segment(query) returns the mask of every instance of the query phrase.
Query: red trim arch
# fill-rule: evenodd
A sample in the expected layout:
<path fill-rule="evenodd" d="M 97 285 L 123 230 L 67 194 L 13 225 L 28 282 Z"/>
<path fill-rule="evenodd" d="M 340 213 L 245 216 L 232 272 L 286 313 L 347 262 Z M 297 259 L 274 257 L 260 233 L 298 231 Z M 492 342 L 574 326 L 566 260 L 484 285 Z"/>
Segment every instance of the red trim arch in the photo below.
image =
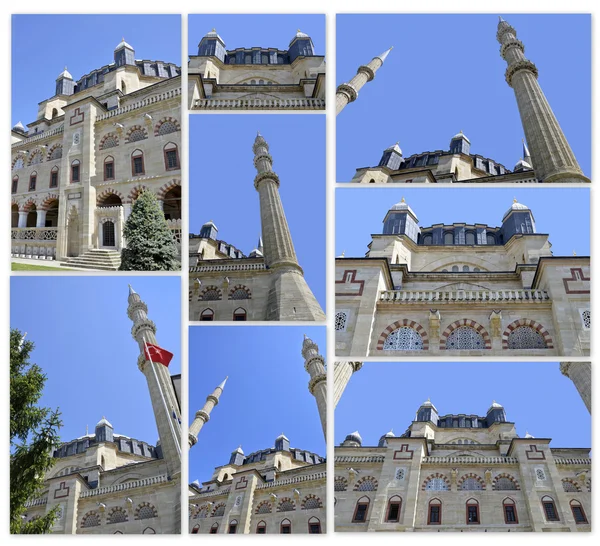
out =
<path fill-rule="evenodd" d="M 129 193 L 125 202 L 129 204 L 133 204 L 133 203 L 139 196 L 143 191 L 150 191 L 149 188 L 148 188 L 144 185 L 139 184 L 134 187 Z"/>
<path fill-rule="evenodd" d="M 501 473 L 494 477 L 492 481 L 492 489 L 497 491 L 496 487 L 497 481 L 502 478 L 505 478 L 510 480 L 515 486 L 515 490 L 520 490 L 520 485 L 517 479 L 515 478 L 511 475 L 507 473 Z M 509 490 L 502 490 L 505 491 L 511 491 Z"/>
<path fill-rule="evenodd" d="M 157 197 L 160 201 L 164 199 L 166 194 L 172 189 L 176 187 L 181 186 L 181 180 L 176 179 L 172 179 L 171 181 L 166 183 L 162 186 L 159 189 L 157 193 Z"/>
<path fill-rule="evenodd" d="M 378 481 L 375 477 L 371 476 L 366 476 L 362 478 L 354 485 L 353 491 L 358 491 L 365 492 L 376 491 L 378 488 Z M 366 481 L 370 481 L 374 483 L 374 488 L 372 489 L 364 490 L 360 489 L 361 485 Z"/>
<path fill-rule="evenodd" d="M 55 194 L 48 194 L 39 206 L 40 210 L 49 210 L 50 205 L 54 202 L 58 202 L 59 200 L 59 196 Z"/>
<path fill-rule="evenodd" d="M 51 157 L 53 153 L 56 149 L 60 148 L 62 149 L 63 147 L 61 143 L 55 143 L 48 151 L 46 155 L 46 161 L 50 161 L 54 158 Z M 59 158 L 55 158 L 53 159 L 57 159 Z M 61 156 L 62 158 L 62 153 Z"/>
<path fill-rule="evenodd" d="M 474 473 L 470 473 L 463 475 L 457 482 L 457 488 L 460 492 L 463 483 L 468 479 L 471 478 L 475 479 L 482 487 L 482 490 L 486 490 L 486 485 L 484 480 L 478 475 Z"/>
<path fill-rule="evenodd" d="M 105 150 L 104 145 L 106 141 L 109 138 L 114 138 L 117 143 L 117 147 L 120 143 L 118 134 L 115 132 L 110 132 L 105 135 L 102 138 L 99 144 L 99 150 Z M 106 149 L 109 149 L 113 147 L 113 146 L 110 147 Z"/>
<path fill-rule="evenodd" d="M 109 188 L 104 190 L 99 194 L 97 196 L 96 203 L 97 205 L 101 203 L 105 198 L 111 195 L 115 195 L 120 198 L 122 203 L 124 203 L 125 199 L 122 193 L 117 190 L 111 189 L 113 188 Z"/>
<path fill-rule="evenodd" d="M 125 141 L 126 143 L 135 142 L 139 142 L 140 140 L 144 140 L 148 138 L 148 133 L 145 127 L 144 127 L 140 125 L 133 125 L 133 126 L 129 128 L 126 134 L 126 138 Z M 139 130 L 143 132 L 144 136 L 144 138 L 139 140 L 131 141 L 129 140 L 132 133 L 138 130 Z"/>
<path fill-rule="evenodd" d="M 452 323 L 446 327 L 440 338 L 440 350 L 446 350 L 446 343 L 448 338 L 453 331 L 462 326 L 470 327 L 474 329 L 482 336 L 485 345 L 484 350 L 491 350 L 491 339 L 489 334 L 485 328 L 474 320 L 464 318 L 466 319 L 460 319 Z"/>
<path fill-rule="evenodd" d="M 577 492 L 582 492 L 582 489 L 581 485 L 577 483 L 574 479 L 570 478 L 563 478 L 561 481 L 562 484 L 566 483 L 564 482 L 568 482 L 570 483 L 576 488 Z"/>
<path fill-rule="evenodd" d="M 318 506 L 314 508 L 320 508 L 323 506 L 320 498 L 313 494 L 309 494 L 302 500 L 301 505 L 301 510 L 307 510 L 306 505 L 307 501 L 311 500 L 315 500 L 318 504 Z"/>
<path fill-rule="evenodd" d="M 160 128 L 165 122 L 169 122 L 173 123 L 176 127 L 177 131 L 181 131 L 181 127 L 179 121 L 176 119 L 172 117 L 162 117 L 155 126 L 154 129 L 154 136 L 159 136 L 159 132 Z M 172 133 L 168 133 L 166 134 L 170 134 Z"/>
<path fill-rule="evenodd" d="M 383 350 L 385 341 L 390 334 L 397 329 L 403 327 L 409 327 L 416 331 L 421 337 L 423 344 L 423 351 L 429 350 L 429 338 L 427 332 L 420 324 L 415 321 L 407 319 L 403 319 L 402 321 L 397 321 L 389 325 L 380 335 L 377 344 L 377 350 L 379 351 Z"/>
<path fill-rule="evenodd" d="M 37 210 L 38 205 L 34 199 L 33 198 L 29 198 L 26 202 L 21 205 L 19 209 L 22 212 L 28 212 L 31 210 L 32 206 L 35 206 Z"/>
<path fill-rule="evenodd" d="M 451 486 L 451 483 L 447 476 L 443 474 L 439 473 L 434 473 L 426 477 L 422 484 L 421 488 L 422 492 L 426 490 L 427 483 L 431 480 L 436 478 L 440 478 L 443 479 L 447 487 L 448 492 L 449 491 Z"/>
<path fill-rule="evenodd" d="M 530 327 L 537 331 L 543 336 L 547 349 L 553 349 L 554 347 L 552 338 L 546 328 L 541 324 L 536 321 L 527 318 L 523 318 L 515 321 L 507 326 L 502 336 L 502 349 L 508 350 L 508 336 L 519 327 L 524 326 Z"/>

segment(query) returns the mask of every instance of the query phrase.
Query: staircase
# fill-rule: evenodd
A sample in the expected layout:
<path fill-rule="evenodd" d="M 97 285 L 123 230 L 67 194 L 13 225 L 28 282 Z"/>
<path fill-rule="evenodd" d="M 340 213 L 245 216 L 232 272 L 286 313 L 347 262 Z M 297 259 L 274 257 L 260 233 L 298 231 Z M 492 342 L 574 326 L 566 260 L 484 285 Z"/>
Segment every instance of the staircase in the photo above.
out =
<path fill-rule="evenodd" d="M 73 267 L 85 269 L 111 271 L 117 271 L 121 263 L 120 252 L 112 250 L 98 249 L 91 249 L 82 255 L 75 257 L 71 257 L 60 264 L 66 267 Z"/>

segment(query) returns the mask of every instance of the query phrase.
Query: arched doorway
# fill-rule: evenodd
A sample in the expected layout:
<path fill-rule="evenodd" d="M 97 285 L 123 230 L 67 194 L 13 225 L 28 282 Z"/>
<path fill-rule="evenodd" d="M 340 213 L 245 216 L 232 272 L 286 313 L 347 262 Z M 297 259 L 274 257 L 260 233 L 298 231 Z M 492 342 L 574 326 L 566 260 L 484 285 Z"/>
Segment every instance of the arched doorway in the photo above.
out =
<path fill-rule="evenodd" d="M 19 215 L 18 205 L 16 204 L 12 204 L 11 209 L 11 226 L 12 228 L 16 228 L 18 227 Z"/>
<path fill-rule="evenodd" d="M 97 205 L 99 207 L 105 207 L 122 206 L 122 201 L 118 194 L 113 193 L 109 193 L 99 198 Z"/>
<path fill-rule="evenodd" d="M 172 188 L 164 195 L 163 202 L 163 212 L 166 220 L 176 220 L 181 219 L 181 186 L 177 185 Z"/>
<path fill-rule="evenodd" d="M 112 248 L 116 247 L 115 223 L 111 220 L 106 220 L 102 222 L 102 233 L 101 235 L 102 247 L 108 248 Z"/>
<path fill-rule="evenodd" d="M 58 199 L 54 199 L 54 200 L 47 204 L 46 213 L 45 223 L 45 227 L 58 227 L 58 215 L 59 203 Z"/>
<path fill-rule="evenodd" d="M 34 228 L 36 227 L 37 219 L 37 209 L 35 204 L 31 204 L 28 210 L 26 211 L 28 212 L 26 222 L 26 227 L 30 228 Z"/>

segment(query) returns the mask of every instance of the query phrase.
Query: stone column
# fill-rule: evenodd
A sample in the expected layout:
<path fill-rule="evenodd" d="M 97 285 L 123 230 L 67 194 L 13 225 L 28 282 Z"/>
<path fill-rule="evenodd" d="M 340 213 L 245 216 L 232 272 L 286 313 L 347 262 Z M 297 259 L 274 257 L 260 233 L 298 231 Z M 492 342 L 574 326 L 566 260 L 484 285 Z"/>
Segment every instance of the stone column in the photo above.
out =
<path fill-rule="evenodd" d="M 337 405 L 353 373 L 357 372 L 362 366 L 362 362 L 334 362 L 334 410 Z"/>
<path fill-rule="evenodd" d="M 387 51 L 380 55 L 373 58 L 367 65 L 363 65 L 359 67 L 356 75 L 349 82 L 339 85 L 336 91 L 336 115 L 342 111 L 348 103 L 355 101 L 358 96 L 359 90 L 368 82 L 373 80 L 377 71 L 382 65 L 392 48 L 391 46 Z"/>
<path fill-rule="evenodd" d="M 538 71 L 535 65 L 524 56 L 524 44 L 517 39 L 517 31 L 500 17 L 497 34 L 497 39 L 501 46 L 500 53 L 508 65 L 505 76 L 507 82 L 514 90 L 525 135 L 530 151 L 537 178 L 543 182 L 578 183 L 591 181 L 584 175 L 548 102 L 537 80 Z"/>
<path fill-rule="evenodd" d="M 215 389 L 206 399 L 206 401 L 202 409 L 196 412 L 194 421 L 192 423 L 189 428 L 188 440 L 189 448 L 193 447 L 197 442 L 199 433 L 203 426 L 210 418 L 210 414 L 214 407 L 219 404 L 219 399 L 224 389 L 225 384 L 228 378 L 227 376 L 224 381 L 218 386 Z"/>
<path fill-rule="evenodd" d="M 40 228 L 41 227 L 45 227 L 45 223 L 47 211 L 39 209 L 35 212 L 37 212 L 36 225 L 36 227 Z"/>
<path fill-rule="evenodd" d="M 584 403 L 589 412 L 591 413 L 591 406 L 592 402 L 591 397 L 591 362 L 560 362 L 560 369 L 561 373 L 572 380 Z"/>
<path fill-rule="evenodd" d="M 319 354 L 318 347 L 312 340 L 305 336 L 302 348 L 302 355 L 305 360 L 305 370 L 309 373 L 311 378 L 308 385 L 309 392 L 315 397 L 320 417 L 323 433 L 326 441 L 327 433 L 327 379 L 325 367 L 325 362 L 323 356 Z"/>
<path fill-rule="evenodd" d="M 26 211 L 19 211 L 18 213 L 19 217 L 18 222 L 18 228 L 25 228 L 27 224 L 27 220 L 28 212 Z"/>

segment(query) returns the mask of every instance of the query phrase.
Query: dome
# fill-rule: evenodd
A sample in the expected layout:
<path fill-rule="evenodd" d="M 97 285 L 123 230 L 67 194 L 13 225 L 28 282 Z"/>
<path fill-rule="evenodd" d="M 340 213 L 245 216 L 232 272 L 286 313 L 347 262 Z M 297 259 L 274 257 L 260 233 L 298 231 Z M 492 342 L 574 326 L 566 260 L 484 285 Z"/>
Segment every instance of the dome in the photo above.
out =
<path fill-rule="evenodd" d="M 13 128 L 13 130 L 21 131 L 25 131 L 25 127 L 23 125 L 21 121 L 19 121 Z"/>
<path fill-rule="evenodd" d="M 307 34 L 300 31 L 300 29 L 298 29 L 295 35 L 291 41 L 290 42 L 290 46 L 296 39 L 301 38 L 306 38 L 310 39 L 310 38 Z"/>
<path fill-rule="evenodd" d="M 252 258 L 259 257 L 263 257 L 263 254 L 259 249 L 255 248 L 250 252 L 249 257 Z"/>
<path fill-rule="evenodd" d="M 238 453 L 242 455 L 244 455 L 244 453 L 241 447 L 241 446 L 242 445 L 238 446 L 238 448 L 231 453 Z"/>
<path fill-rule="evenodd" d="M 393 430 L 392 428 L 389 432 L 384 435 L 385 438 L 395 437 L 395 433 L 394 435 Z"/>
<path fill-rule="evenodd" d="M 511 206 L 506 212 L 503 218 L 503 220 L 505 219 L 508 214 L 514 211 L 526 211 L 531 210 L 527 206 L 523 204 L 518 202 L 516 198 L 515 198 L 512 205 Z"/>
<path fill-rule="evenodd" d="M 222 38 L 217 33 L 215 28 L 214 28 L 203 37 L 205 38 L 216 38 L 221 41 L 223 42 Z"/>
<path fill-rule="evenodd" d="M 513 170 L 516 172 L 526 170 L 533 170 L 533 168 L 528 162 L 523 159 L 522 159 L 518 161 Z"/>
<path fill-rule="evenodd" d="M 401 202 L 397 203 L 391 207 L 390 211 L 408 211 L 415 216 L 416 216 L 412 210 L 406 202 L 404 197 L 402 197 Z"/>
<path fill-rule="evenodd" d="M 134 49 L 131 45 L 126 42 L 124 38 L 122 38 L 121 42 L 116 46 L 115 51 L 119 50 L 123 48 L 127 48 L 132 50 Z"/>
<path fill-rule="evenodd" d="M 348 434 L 345 439 L 344 442 L 354 442 L 360 444 L 358 445 L 362 445 L 362 438 L 357 430 L 355 432 Z"/>
<path fill-rule="evenodd" d="M 73 79 L 72 75 L 68 72 L 67 68 L 65 65 L 65 69 L 61 72 L 57 78 L 58 79 L 64 78 L 69 79 Z"/>
<path fill-rule="evenodd" d="M 437 413 L 437 410 L 429 398 L 419 407 L 429 407 L 433 408 Z"/>
<path fill-rule="evenodd" d="M 488 408 L 488 412 L 492 410 L 493 409 L 503 409 L 503 407 L 502 405 L 498 403 L 494 400 L 491 405 L 489 409 Z"/>
<path fill-rule="evenodd" d="M 400 155 L 402 155 L 402 151 L 399 146 L 399 142 L 396 142 L 395 144 L 387 148 L 386 148 L 385 152 L 389 151 L 393 151 L 399 154 Z"/>
<path fill-rule="evenodd" d="M 112 424 L 103 416 L 103 417 L 96 425 L 96 427 L 107 426 L 111 428 L 113 428 Z"/>
<path fill-rule="evenodd" d="M 216 230 L 217 228 L 213 221 L 211 220 L 207 221 L 209 222 L 204 223 L 202 227 L 208 226 L 210 227 L 214 227 Z"/>
<path fill-rule="evenodd" d="M 462 131 L 462 129 L 460 132 L 453 136 L 451 140 L 459 139 L 463 139 L 470 143 L 470 141 Z"/>

